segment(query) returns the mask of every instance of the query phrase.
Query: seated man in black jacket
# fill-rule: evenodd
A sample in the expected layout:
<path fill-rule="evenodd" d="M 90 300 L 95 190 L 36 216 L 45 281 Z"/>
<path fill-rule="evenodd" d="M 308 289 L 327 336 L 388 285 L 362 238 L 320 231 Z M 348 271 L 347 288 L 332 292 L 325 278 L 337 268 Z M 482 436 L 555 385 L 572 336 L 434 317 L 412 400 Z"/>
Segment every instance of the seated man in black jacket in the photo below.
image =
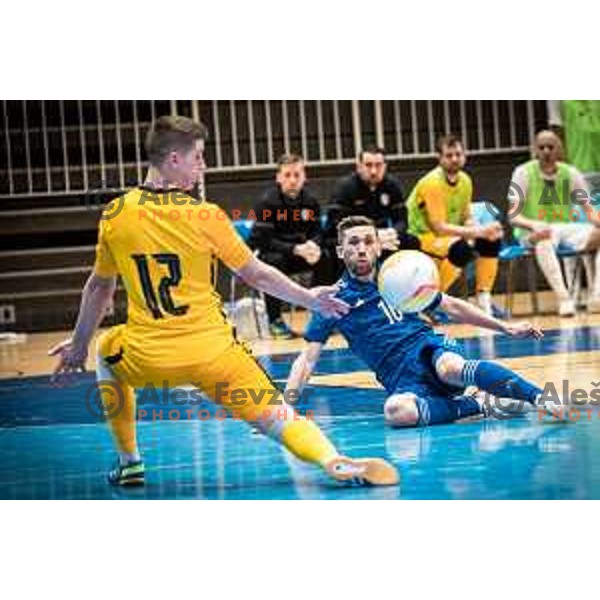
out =
<path fill-rule="evenodd" d="M 324 262 L 321 247 L 322 230 L 320 220 L 320 207 L 316 198 L 305 188 L 306 176 L 303 157 L 287 153 L 279 159 L 275 185 L 266 190 L 255 208 L 256 220 L 249 243 L 251 247 L 258 250 L 261 260 L 275 267 L 289 275 L 306 272 L 313 272 L 313 278 L 322 278 L 320 274 Z M 289 338 L 295 336 L 282 317 L 282 304 L 280 300 L 266 295 L 266 303 L 272 337 Z"/>
<path fill-rule="evenodd" d="M 400 183 L 397 178 L 387 173 L 387 166 L 384 149 L 377 147 L 368 147 L 358 155 L 355 173 L 339 179 L 336 183 L 328 210 L 327 224 L 324 236 L 324 246 L 329 249 L 329 254 L 334 257 L 337 243 L 337 225 L 343 219 L 350 216 L 364 216 L 373 221 L 378 229 L 379 239 L 382 245 L 383 257 L 400 249 L 420 249 L 420 243 L 417 237 L 407 233 L 407 211 Z M 333 270 L 336 274 L 334 280 L 340 276 L 343 265 L 333 257 L 337 264 Z"/>

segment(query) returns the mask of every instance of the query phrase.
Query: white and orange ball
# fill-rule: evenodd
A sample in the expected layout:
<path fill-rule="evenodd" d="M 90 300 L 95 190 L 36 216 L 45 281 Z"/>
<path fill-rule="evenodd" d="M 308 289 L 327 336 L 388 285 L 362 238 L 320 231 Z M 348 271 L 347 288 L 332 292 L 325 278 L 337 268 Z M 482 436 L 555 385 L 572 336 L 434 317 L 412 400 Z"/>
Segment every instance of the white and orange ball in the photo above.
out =
<path fill-rule="evenodd" d="M 414 250 L 404 250 L 396 253 L 386 260 L 379 271 L 378 282 L 379 292 L 388 306 L 397 311 L 404 313 L 417 313 L 426 310 L 434 303 L 440 291 L 440 283 L 438 270 L 434 261 L 424 253 Z"/>

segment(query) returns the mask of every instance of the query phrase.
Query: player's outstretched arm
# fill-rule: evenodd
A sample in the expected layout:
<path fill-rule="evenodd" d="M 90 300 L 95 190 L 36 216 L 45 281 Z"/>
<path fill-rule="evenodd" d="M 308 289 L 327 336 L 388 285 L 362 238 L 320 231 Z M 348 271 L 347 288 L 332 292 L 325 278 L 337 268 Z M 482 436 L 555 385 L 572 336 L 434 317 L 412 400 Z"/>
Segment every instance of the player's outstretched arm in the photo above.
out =
<path fill-rule="evenodd" d="M 286 386 L 286 391 L 293 390 L 299 394 L 301 393 L 308 382 L 317 363 L 323 346 L 320 342 L 310 342 L 305 349 L 294 362 L 291 369 Z"/>
<path fill-rule="evenodd" d="M 83 290 L 77 322 L 72 336 L 49 350 L 50 355 L 59 357 L 59 362 L 52 377 L 53 381 L 62 374 L 84 369 L 89 345 L 95 333 L 111 303 L 116 287 L 116 277 L 104 278 L 92 273 L 85 285 Z"/>
<path fill-rule="evenodd" d="M 283 300 L 319 313 L 326 317 L 340 317 L 348 313 L 349 307 L 346 303 L 334 296 L 338 289 L 334 286 L 320 287 L 308 289 L 297 284 L 281 272 L 253 256 L 244 267 L 236 271 L 237 275 L 249 285 L 254 288 Z"/>
<path fill-rule="evenodd" d="M 500 332 L 513 337 L 532 337 L 536 339 L 543 337 L 542 331 L 534 325 L 526 322 L 513 324 L 504 322 L 488 315 L 476 306 L 457 298 L 444 294 L 440 306 L 446 312 L 456 321 L 461 323 L 468 324 Z"/>

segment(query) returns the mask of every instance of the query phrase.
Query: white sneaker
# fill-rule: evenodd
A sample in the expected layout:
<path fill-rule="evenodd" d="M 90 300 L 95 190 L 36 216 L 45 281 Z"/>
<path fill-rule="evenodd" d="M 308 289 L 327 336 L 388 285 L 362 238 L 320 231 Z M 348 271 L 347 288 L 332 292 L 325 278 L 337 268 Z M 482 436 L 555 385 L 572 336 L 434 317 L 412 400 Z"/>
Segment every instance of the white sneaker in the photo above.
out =
<path fill-rule="evenodd" d="M 587 308 L 587 312 L 595 314 L 600 313 L 600 295 L 593 295 L 588 299 Z"/>
<path fill-rule="evenodd" d="M 576 313 L 575 303 L 572 299 L 568 298 L 560 301 L 559 306 L 559 317 L 573 317 Z"/>
<path fill-rule="evenodd" d="M 398 485 L 400 478 L 397 469 L 385 460 L 377 458 L 351 459 L 347 457 L 339 456 L 325 465 L 325 471 L 334 479 L 341 482 L 351 483 L 357 485 L 368 485 L 379 486 Z"/>
<path fill-rule="evenodd" d="M 478 305 L 481 310 L 489 316 L 493 316 L 492 305 L 492 298 L 490 292 L 478 292 L 476 300 Z"/>
<path fill-rule="evenodd" d="M 568 421 L 569 405 L 568 401 L 561 399 L 560 402 L 556 402 L 554 398 L 545 398 L 541 394 L 534 403 L 534 407 L 537 409 L 543 409 L 548 417 L 551 417 L 545 422 L 563 423 Z"/>

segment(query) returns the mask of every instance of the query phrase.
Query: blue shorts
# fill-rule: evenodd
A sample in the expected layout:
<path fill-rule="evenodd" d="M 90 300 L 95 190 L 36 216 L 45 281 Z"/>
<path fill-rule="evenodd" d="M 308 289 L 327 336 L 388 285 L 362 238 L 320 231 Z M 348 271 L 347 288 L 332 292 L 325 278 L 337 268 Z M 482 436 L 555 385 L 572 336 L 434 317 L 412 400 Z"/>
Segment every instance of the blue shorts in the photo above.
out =
<path fill-rule="evenodd" d="M 428 334 L 404 355 L 394 378 L 386 386 L 388 393 L 401 393 L 410 392 L 422 397 L 433 397 L 450 398 L 462 394 L 465 386 L 452 386 L 440 380 L 435 369 L 435 362 L 444 352 L 451 352 L 457 354 L 466 359 L 464 347 L 460 342 L 445 336 L 432 333 Z"/>

